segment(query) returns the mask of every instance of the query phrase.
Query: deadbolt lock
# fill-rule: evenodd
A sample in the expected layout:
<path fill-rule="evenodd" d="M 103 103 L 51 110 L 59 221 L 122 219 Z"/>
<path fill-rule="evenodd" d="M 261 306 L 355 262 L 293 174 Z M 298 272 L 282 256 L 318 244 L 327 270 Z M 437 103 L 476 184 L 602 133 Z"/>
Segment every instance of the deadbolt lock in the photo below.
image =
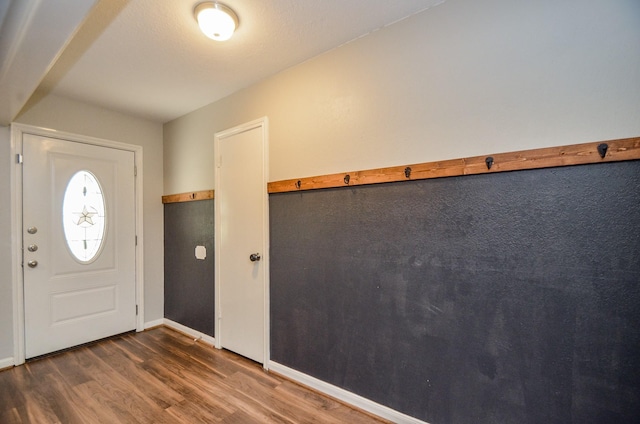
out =
<path fill-rule="evenodd" d="M 31 234 L 36 234 L 38 230 L 37 227 L 33 226 L 35 227 L 29 227 L 27 230 L 28 233 Z"/>
<path fill-rule="evenodd" d="M 32 260 L 28 262 L 28 266 L 31 268 L 33 268 L 37 267 L 38 263 L 36 260 Z"/>
<path fill-rule="evenodd" d="M 38 250 L 38 246 L 34 244 L 30 244 L 32 245 L 29 245 L 27 249 L 28 249 L 29 252 L 36 252 Z"/>

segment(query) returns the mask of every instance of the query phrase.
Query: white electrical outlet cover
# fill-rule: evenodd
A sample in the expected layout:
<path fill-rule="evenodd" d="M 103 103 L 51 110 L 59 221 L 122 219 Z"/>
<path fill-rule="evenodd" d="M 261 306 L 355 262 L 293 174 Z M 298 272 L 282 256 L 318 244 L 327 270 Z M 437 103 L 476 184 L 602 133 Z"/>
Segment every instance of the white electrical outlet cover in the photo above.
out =
<path fill-rule="evenodd" d="M 206 258 L 206 247 L 204 246 L 196 246 L 195 249 L 195 255 L 196 259 L 203 260 Z"/>

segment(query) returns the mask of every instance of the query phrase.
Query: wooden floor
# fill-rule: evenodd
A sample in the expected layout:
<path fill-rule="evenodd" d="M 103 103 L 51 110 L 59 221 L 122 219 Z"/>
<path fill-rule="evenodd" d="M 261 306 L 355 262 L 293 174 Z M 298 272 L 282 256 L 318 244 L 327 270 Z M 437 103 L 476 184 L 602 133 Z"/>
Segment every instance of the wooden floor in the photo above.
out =
<path fill-rule="evenodd" d="M 61 423 L 65 424 L 80 423 L 280 423 L 379 423 L 384 422 L 274 375 L 264 372 L 260 365 L 232 353 L 215 349 L 169 329 L 163 327 L 140 333 L 131 333 L 30 362 L 24 365 L 0 372 L 0 423 Z"/>

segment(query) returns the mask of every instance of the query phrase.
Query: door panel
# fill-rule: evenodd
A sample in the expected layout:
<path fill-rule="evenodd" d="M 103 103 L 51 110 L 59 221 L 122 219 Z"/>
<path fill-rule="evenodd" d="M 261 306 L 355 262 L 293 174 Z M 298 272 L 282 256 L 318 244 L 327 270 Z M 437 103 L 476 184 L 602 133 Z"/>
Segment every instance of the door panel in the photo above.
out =
<path fill-rule="evenodd" d="M 216 228 L 219 243 L 218 260 L 220 322 L 219 337 L 221 346 L 261 363 L 265 362 L 265 319 L 267 258 L 266 245 L 266 183 L 264 157 L 264 126 L 260 125 L 219 139 L 218 146 L 221 161 L 218 172 L 218 186 L 216 192 L 216 205 L 218 217 Z M 261 259 L 252 261 L 250 254 L 259 254 Z"/>
<path fill-rule="evenodd" d="M 136 325 L 135 272 L 135 207 L 134 152 L 26 134 L 23 137 L 23 216 L 25 331 L 25 350 L 27 358 L 33 357 L 135 329 Z M 74 241 L 86 247 L 93 242 L 92 230 L 101 220 L 105 222 L 101 245 L 96 256 L 87 260 L 76 258 L 69 247 L 63 226 L 64 219 L 81 228 L 80 236 L 74 236 Z M 63 215 L 64 198 L 70 181 L 80 171 L 85 171 L 97 181 L 97 194 L 91 191 L 93 186 L 88 182 L 79 186 L 83 191 L 76 203 L 71 203 L 70 215 Z M 97 210 L 91 202 L 91 194 L 104 197 L 104 212 Z"/>

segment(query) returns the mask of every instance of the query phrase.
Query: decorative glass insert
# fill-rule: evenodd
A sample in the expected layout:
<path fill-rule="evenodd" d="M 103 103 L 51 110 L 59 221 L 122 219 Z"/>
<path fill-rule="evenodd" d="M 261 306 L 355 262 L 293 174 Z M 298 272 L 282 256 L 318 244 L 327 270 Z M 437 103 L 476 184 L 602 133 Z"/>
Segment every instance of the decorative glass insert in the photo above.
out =
<path fill-rule="evenodd" d="M 101 187 L 95 175 L 88 171 L 82 170 L 72 176 L 67 185 L 64 196 L 62 210 L 64 234 L 69 248 L 74 257 L 81 263 L 89 263 L 96 259 L 103 244 L 106 222 L 106 214 L 105 201 Z"/>

